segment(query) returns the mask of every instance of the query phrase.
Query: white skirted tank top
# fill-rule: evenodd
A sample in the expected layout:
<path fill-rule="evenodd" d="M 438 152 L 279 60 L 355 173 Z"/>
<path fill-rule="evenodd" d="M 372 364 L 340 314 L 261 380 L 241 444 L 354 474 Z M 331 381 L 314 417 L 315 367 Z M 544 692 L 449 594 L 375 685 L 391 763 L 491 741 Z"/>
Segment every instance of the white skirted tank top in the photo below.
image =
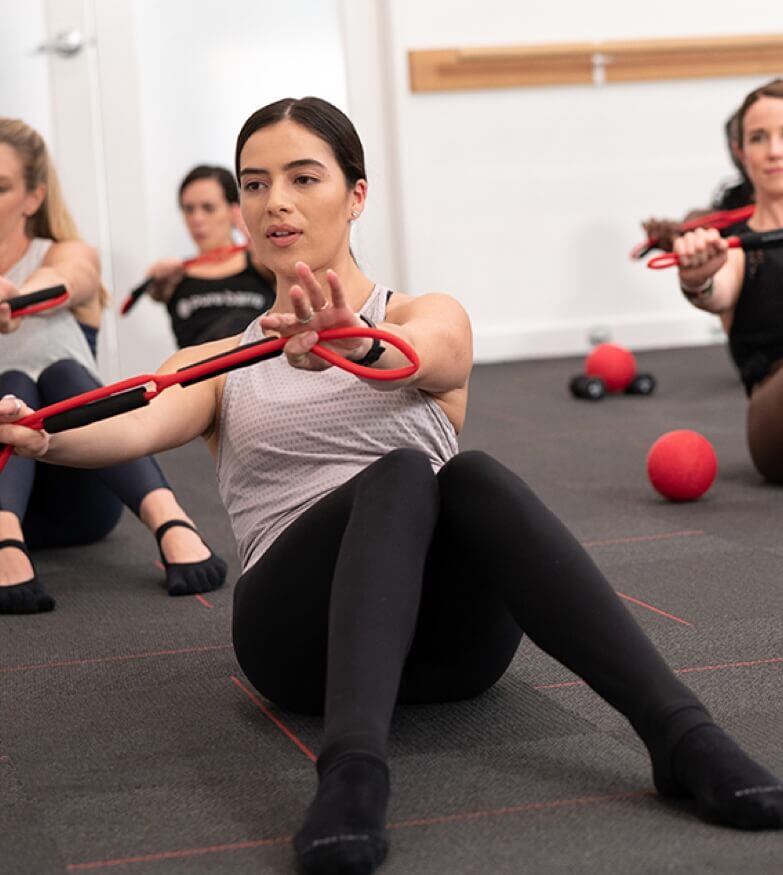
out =
<path fill-rule="evenodd" d="M 52 311 L 24 317 L 19 328 L 10 334 L 0 334 L 0 371 L 20 370 L 35 380 L 47 366 L 63 359 L 72 359 L 80 363 L 91 373 L 96 376 L 94 359 L 84 334 L 71 310 L 65 306 Z M 4 276 L 18 287 L 41 265 L 53 241 L 42 238 L 34 238 L 23 255 Z"/>
<path fill-rule="evenodd" d="M 336 366 L 320 372 L 295 369 L 281 356 L 228 374 L 222 400 L 217 470 L 220 495 L 228 513 L 244 570 L 252 566 L 291 523 L 320 499 L 395 448 L 414 448 L 427 455 L 435 472 L 458 451 L 455 430 L 443 411 L 431 397 L 416 388 L 380 391 Z M 359 313 L 376 322 L 384 321 L 389 289 L 376 285 Z M 243 334 L 242 343 L 257 341 L 264 337 L 256 319 Z"/>

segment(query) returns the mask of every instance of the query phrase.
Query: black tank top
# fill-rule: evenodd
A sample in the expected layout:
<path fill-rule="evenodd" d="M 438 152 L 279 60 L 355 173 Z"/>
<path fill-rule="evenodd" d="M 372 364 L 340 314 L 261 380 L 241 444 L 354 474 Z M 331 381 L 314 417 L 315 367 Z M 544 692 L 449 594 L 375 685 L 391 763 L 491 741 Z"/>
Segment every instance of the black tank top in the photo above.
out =
<path fill-rule="evenodd" d="M 729 332 L 729 349 L 749 396 L 754 385 L 762 380 L 777 361 L 783 359 L 783 249 L 771 249 L 745 251 L 745 265 L 743 281 Z M 745 221 L 722 231 L 725 236 L 744 233 L 751 230 Z"/>
<path fill-rule="evenodd" d="M 240 272 L 223 278 L 199 278 L 186 276 L 176 287 L 167 305 L 173 331 L 180 348 L 223 338 L 242 333 L 251 322 L 270 308 L 275 300 L 275 293 L 253 265 L 248 253 L 245 268 Z"/>

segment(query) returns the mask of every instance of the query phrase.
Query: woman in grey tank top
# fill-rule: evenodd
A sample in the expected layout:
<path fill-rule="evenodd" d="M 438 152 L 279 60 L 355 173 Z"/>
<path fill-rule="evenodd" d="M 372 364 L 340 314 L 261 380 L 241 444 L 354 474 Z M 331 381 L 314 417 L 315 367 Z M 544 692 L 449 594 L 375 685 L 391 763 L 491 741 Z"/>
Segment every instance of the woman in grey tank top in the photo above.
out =
<path fill-rule="evenodd" d="M 56 174 L 41 136 L 19 120 L 0 119 L 0 397 L 9 394 L 24 399 L 27 404 L 38 408 L 99 386 L 95 371 L 94 346 L 105 296 L 96 253 L 78 238 L 76 227 L 60 195 Z M 157 535 L 170 594 L 182 594 L 218 587 L 225 578 L 225 562 L 211 553 L 179 506 L 154 458 L 146 458 L 92 472 L 38 465 L 32 460 L 13 458 L 0 481 L 0 614 L 48 611 L 55 605 L 35 574 L 28 548 L 86 544 L 106 536 L 118 523 L 124 504 Z M 66 304 L 42 314 L 13 319 L 9 306 L 1 302 L 16 295 L 59 284 L 65 285 L 69 294 Z"/>
<path fill-rule="evenodd" d="M 388 847 L 385 820 L 389 789 L 386 745 L 395 704 L 451 701 L 477 695 L 493 685 L 509 666 L 524 632 L 627 717 L 648 749 L 658 793 L 692 797 L 704 817 L 737 827 L 778 828 L 783 824 L 783 788 L 776 778 L 752 760 L 714 723 L 699 700 L 669 669 L 584 550 L 516 474 L 482 452 L 456 453 L 455 435 L 464 417 L 471 360 L 470 325 L 462 307 L 445 295 L 394 295 L 367 279 L 349 252 L 350 227 L 365 207 L 367 188 L 361 143 L 350 121 L 335 107 L 317 98 L 280 100 L 252 114 L 239 134 L 236 155 L 243 215 L 256 249 L 276 275 L 277 299 L 272 312 L 240 337 L 177 353 L 163 367 L 168 372 L 271 332 L 289 337 L 284 357 L 158 396 L 148 408 L 54 437 L 1 423 L 0 439 L 15 444 L 17 452 L 66 464 L 107 463 L 204 436 L 216 457 L 220 489 L 236 533 L 245 568 L 235 591 L 233 639 L 237 658 L 249 679 L 263 695 L 290 709 L 324 714 L 325 737 L 317 764 L 319 788 L 293 843 L 303 870 L 313 873 L 370 873 L 382 862 Z M 414 345 L 422 363 L 416 375 L 388 384 L 360 381 L 310 354 L 318 330 L 376 321 Z M 402 365 L 398 351 L 373 341 L 355 339 L 333 344 L 342 355 L 380 370 Z M 0 423 L 26 413 L 0 401 Z"/>

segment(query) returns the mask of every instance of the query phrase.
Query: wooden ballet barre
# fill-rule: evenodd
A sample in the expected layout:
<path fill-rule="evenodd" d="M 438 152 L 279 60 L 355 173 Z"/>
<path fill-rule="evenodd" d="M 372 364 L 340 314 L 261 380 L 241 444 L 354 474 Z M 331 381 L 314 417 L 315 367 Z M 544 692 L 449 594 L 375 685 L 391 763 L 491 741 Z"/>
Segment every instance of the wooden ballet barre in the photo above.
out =
<path fill-rule="evenodd" d="M 411 92 L 421 92 L 535 86 L 696 78 L 783 73 L 783 34 L 570 43 L 412 50 L 408 53 Z"/>

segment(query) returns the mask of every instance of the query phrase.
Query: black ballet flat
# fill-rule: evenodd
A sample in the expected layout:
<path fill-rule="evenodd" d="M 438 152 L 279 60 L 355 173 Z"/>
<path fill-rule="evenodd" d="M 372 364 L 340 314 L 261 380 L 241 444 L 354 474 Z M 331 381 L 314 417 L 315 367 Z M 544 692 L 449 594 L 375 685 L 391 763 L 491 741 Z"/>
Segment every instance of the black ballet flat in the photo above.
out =
<path fill-rule="evenodd" d="M 43 588 L 35 573 L 30 580 L 17 584 L 0 588 L 0 614 L 28 614 L 48 612 L 54 609 L 56 602 Z M 0 548 L 13 547 L 22 551 L 32 563 L 32 558 L 26 546 L 22 541 L 15 539 L 0 540 Z"/>
<path fill-rule="evenodd" d="M 156 531 L 155 535 L 162 563 L 166 573 L 166 585 L 169 596 L 190 595 L 212 591 L 222 586 L 225 581 L 227 572 L 227 563 L 220 557 L 214 553 L 195 527 L 185 520 L 175 519 L 162 524 Z M 171 528 L 177 526 L 185 527 L 196 533 L 212 554 L 206 559 L 197 562 L 181 563 L 171 563 L 164 556 L 161 544 L 163 535 Z"/>

